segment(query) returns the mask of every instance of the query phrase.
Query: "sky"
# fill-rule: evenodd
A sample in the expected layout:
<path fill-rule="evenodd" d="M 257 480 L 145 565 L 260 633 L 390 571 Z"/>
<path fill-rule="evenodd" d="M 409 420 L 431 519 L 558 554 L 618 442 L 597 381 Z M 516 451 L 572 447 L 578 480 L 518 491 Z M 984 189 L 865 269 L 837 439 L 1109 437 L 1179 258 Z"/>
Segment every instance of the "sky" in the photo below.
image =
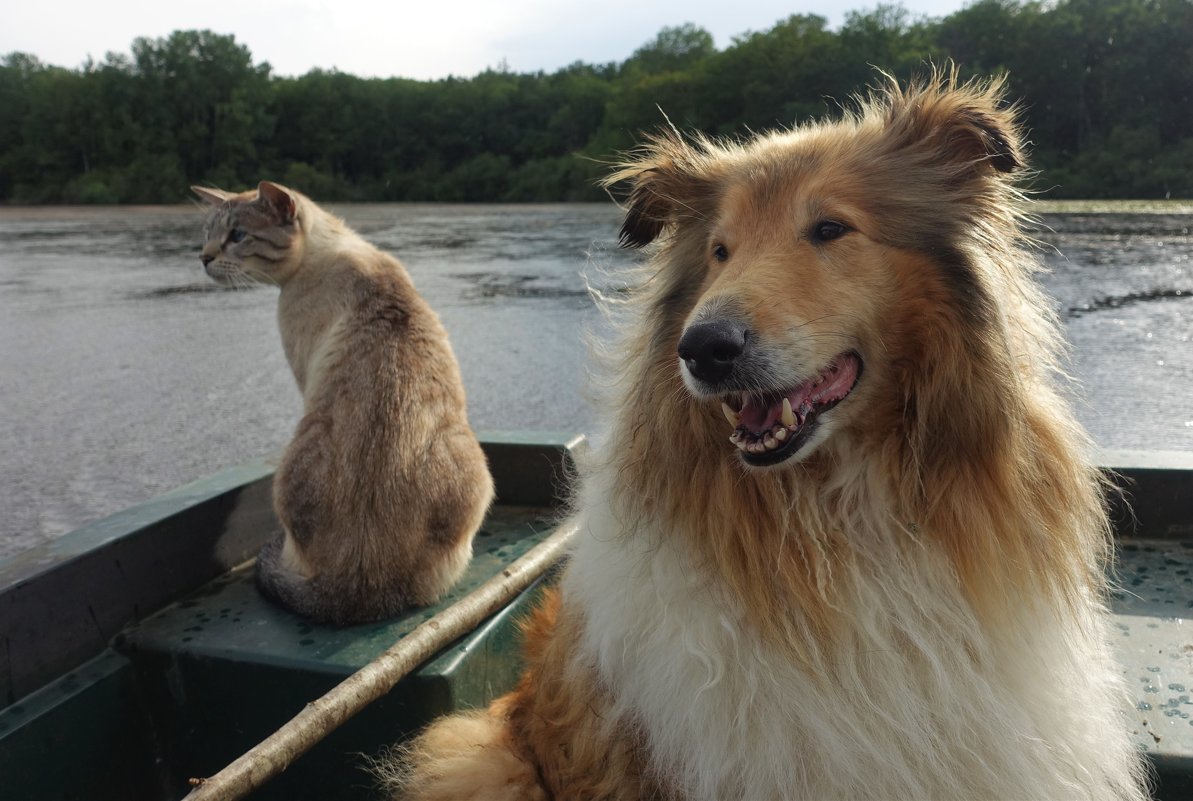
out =
<path fill-rule="evenodd" d="M 233 36 L 249 48 L 255 62 L 269 61 L 275 75 L 301 75 L 313 68 L 335 69 L 363 77 L 403 77 L 427 80 L 449 76 L 470 77 L 486 69 L 504 66 L 515 72 L 554 71 L 575 62 L 602 63 L 623 61 L 665 27 L 693 23 L 711 32 L 718 50 L 730 45 L 735 35 L 767 29 L 794 13 L 815 13 L 827 18 L 831 28 L 841 24 L 847 11 L 872 9 L 878 1 L 748 0 L 470 0 L 466 2 L 389 0 L 190 0 L 5 0 L 0 6 L 0 55 L 16 51 L 34 54 L 44 63 L 76 69 L 89 57 L 100 62 L 108 52 L 127 53 L 136 36 L 163 37 L 178 29 L 208 29 Z M 944 17 L 967 4 L 967 0 L 904 0 L 903 5 L 913 15 Z"/>

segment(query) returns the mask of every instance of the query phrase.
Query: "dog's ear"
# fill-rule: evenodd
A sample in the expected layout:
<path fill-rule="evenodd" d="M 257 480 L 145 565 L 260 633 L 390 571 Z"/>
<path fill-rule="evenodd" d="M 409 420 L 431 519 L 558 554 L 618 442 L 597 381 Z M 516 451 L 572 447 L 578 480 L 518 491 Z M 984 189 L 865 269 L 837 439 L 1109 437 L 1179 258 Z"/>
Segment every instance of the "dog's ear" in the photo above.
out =
<path fill-rule="evenodd" d="M 633 176 L 630 193 L 627 200 L 625 217 L 621 226 L 619 240 L 622 247 L 635 248 L 643 247 L 656 239 L 665 226 L 670 216 L 670 212 L 668 198 L 659 191 L 664 180 L 662 167 L 646 166 Z"/>
<path fill-rule="evenodd" d="M 707 219 L 713 181 L 710 171 L 711 159 L 707 156 L 711 144 L 702 140 L 693 146 L 671 128 L 651 137 L 643 148 L 634 154 L 635 158 L 620 165 L 618 169 L 603 182 L 607 188 L 628 183 L 629 190 L 625 205 L 625 217 L 620 232 L 620 243 L 623 247 L 640 248 L 655 240 L 667 227 L 676 223 L 681 217 Z"/>
<path fill-rule="evenodd" d="M 961 174 L 970 176 L 1012 173 L 1027 166 L 1014 107 L 1004 103 L 1004 82 L 999 80 L 984 84 L 976 82 L 959 85 L 955 72 L 937 73 L 927 81 L 900 91 L 892 81 L 887 90 L 886 127 L 907 148 L 916 148 L 933 160 L 960 168 Z"/>

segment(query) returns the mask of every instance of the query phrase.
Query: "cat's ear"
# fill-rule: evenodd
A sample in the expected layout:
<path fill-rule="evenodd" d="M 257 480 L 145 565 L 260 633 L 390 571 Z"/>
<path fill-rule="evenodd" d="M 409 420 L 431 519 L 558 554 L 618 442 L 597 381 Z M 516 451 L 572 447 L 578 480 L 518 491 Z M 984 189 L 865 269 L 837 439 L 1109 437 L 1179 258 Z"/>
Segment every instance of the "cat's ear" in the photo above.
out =
<path fill-rule="evenodd" d="M 230 198 L 234 196 L 233 193 L 226 192 L 215 188 L 194 185 L 189 188 L 198 196 L 210 205 L 215 206 L 220 206 Z"/>
<path fill-rule="evenodd" d="M 268 181 L 260 181 L 258 188 L 258 197 L 276 211 L 283 222 L 288 223 L 294 221 L 296 214 L 296 201 L 294 195 L 284 187 Z"/>

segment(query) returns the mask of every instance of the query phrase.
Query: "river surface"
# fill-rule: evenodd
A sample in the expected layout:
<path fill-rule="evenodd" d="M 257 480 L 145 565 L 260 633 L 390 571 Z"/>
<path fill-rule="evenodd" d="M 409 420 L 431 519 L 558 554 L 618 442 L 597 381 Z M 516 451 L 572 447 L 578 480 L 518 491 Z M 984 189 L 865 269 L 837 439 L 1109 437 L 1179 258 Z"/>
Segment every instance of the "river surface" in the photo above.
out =
<path fill-rule="evenodd" d="M 191 207 L 0 209 L 0 558 L 207 474 L 284 448 L 302 408 L 276 332 L 276 289 L 228 291 L 211 285 L 199 266 L 202 211 Z M 585 287 L 617 287 L 617 272 L 636 258 L 615 248 L 620 213 L 609 205 L 462 206 L 389 204 L 332 207 L 362 234 L 400 258 L 449 331 L 463 373 L 474 428 L 595 432 L 596 416 L 587 400 L 589 356 L 582 333 L 606 334 L 608 326 Z M 1079 380 L 1077 410 L 1099 445 L 1109 448 L 1193 450 L 1193 203 L 1052 207 L 1038 233 L 1051 271 L 1043 276 L 1073 343 L 1071 372 Z"/>

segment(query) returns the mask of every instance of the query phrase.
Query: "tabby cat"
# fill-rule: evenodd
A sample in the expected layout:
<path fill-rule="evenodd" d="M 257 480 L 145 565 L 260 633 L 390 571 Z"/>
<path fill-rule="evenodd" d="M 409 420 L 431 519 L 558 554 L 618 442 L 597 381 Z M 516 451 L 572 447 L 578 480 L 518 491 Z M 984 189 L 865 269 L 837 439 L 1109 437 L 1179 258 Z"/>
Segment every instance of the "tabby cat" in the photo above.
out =
<path fill-rule="evenodd" d="M 341 624 L 387 618 L 410 606 L 430 604 L 459 579 L 471 558 L 473 538 L 492 500 L 493 485 L 482 450 L 468 424 L 460 372 L 445 331 L 435 313 L 417 293 L 401 263 L 364 241 L 340 220 L 298 192 L 263 181 L 256 189 L 236 194 L 199 186 L 191 189 L 213 207 L 207 222 L 201 259 L 208 275 L 223 284 L 253 281 L 279 285 L 278 321 L 285 352 L 303 397 L 304 414 L 276 472 L 273 485 L 274 507 L 284 531 L 262 548 L 257 563 L 258 585 L 266 595 L 310 619 Z"/>

